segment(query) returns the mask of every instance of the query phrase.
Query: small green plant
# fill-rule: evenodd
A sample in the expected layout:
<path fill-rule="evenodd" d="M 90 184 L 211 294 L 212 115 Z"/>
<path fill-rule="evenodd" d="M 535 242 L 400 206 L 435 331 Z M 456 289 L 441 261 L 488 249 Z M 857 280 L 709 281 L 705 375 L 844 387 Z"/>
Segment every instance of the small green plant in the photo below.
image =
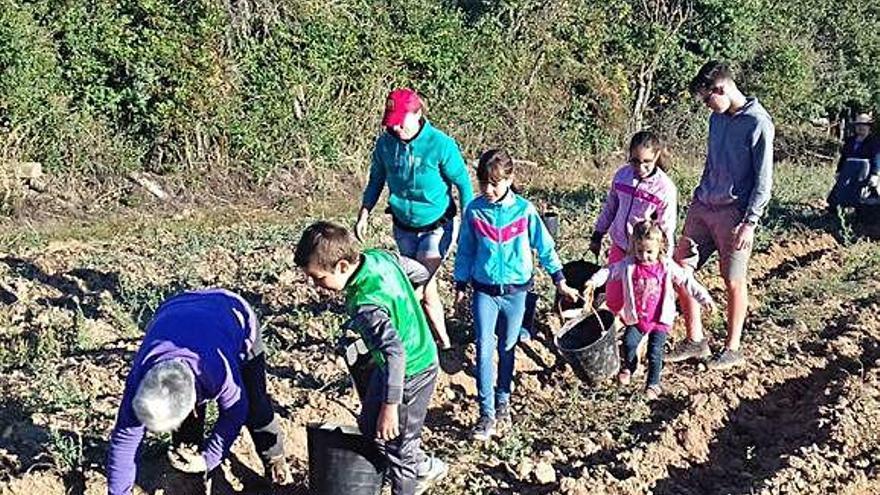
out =
<path fill-rule="evenodd" d="M 49 431 L 49 440 L 48 449 L 56 469 L 62 472 L 69 472 L 80 469 L 83 463 L 83 449 L 82 436 L 78 433 L 73 433 L 69 434 L 60 432 L 54 428 Z"/>
<path fill-rule="evenodd" d="M 835 211 L 838 227 L 838 231 L 841 242 L 844 246 L 848 246 L 852 245 L 855 239 L 855 235 L 852 223 L 843 208 L 836 208 Z"/>
<path fill-rule="evenodd" d="M 149 281 L 138 280 L 122 277 L 120 281 L 120 298 L 127 309 L 132 319 L 139 328 L 144 328 L 160 305 L 169 295 L 183 290 L 187 287 L 185 283 L 178 280 L 173 281 L 167 285 L 155 285 Z"/>
<path fill-rule="evenodd" d="M 50 366 L 38 366 L 33 369 L 35 377 L 33 384 L 24 400 L 24 407 L 29 413 L 62 414 L 67 418 L 76 422 L 81 422 L 87 419 L 92 412 L 92 395 L 70 376 L 62 374 L 56 369 Z"/>
<path fill-rule="evenodd" d="M 524 457 L 528 457 L 531 453 L 534 439 L 532 430 L 526 428 L 521 425 L 514 425 L 506 434 L 499 438 L 498 442 L 489 444 L 489 452 L 500 460 L 505 462 L 512 463 L 517 462 Z"/>

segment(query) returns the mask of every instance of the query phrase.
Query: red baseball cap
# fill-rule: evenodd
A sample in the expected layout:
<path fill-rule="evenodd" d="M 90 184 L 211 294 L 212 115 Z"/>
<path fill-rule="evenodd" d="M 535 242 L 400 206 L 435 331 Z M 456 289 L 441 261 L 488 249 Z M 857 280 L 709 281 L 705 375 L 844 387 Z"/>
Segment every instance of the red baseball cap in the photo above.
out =
<path fill-rule="evenodd" d="M 388 96 L 384 114 L 382 121 L 382 125 L 386 127 L 390 127 L 402 124 L 407 113 L 418 111 L 422 108 L 422 101 L 416 92 L 409 88 L 401 88 L 393 90 Z"/>

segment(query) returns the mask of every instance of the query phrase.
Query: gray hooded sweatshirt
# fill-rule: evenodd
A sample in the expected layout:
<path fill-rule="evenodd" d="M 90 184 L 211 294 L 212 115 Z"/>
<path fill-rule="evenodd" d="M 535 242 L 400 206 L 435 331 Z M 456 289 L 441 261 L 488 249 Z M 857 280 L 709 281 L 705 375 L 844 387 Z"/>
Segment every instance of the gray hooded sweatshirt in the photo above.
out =
<path fill-rule="evenodd" d="M 694 197 L 705 205 L 717 207 L 735 204 L 744 215 L 743 220 L 756 224 L 763 214 L 771 196 L 773 165 L 773 144 L 775 129 L 770 116 L 757 99 L 750 97 L 742 108 L 732 114 L 711 114 L 709 125 L 708 154 L 700 183 L 694 193 Z"/>

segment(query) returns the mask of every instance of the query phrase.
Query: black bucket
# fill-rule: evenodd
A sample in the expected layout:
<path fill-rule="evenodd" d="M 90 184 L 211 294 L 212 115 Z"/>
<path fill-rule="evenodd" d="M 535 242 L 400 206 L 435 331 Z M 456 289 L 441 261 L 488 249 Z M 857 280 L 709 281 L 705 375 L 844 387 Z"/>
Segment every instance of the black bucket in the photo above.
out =
<path fill-rule="evenodd" d="M 562 355 L 569 363 L 579 378 L 593 385 L 597 384 L 613 376 L 618 372 L 620 364 L 616 335 L 618 323 L 613 313 L 604 308 L 585 313 L 581 317 L 568 321 L 555 336 L 555 344 Z"/>
<path fill-rule="evenodd" d="M 567 285 L 580 292 L 584 289 L 587 281 L 602 267 L 597 264 L 589 262 L 585 260 L 578 260 L 564 264 L 562 270 L 566 280 Z M 578 314 L 584 305 L 584 300 L 579 300 L 574 302 L 565 300 L 557 295 L 555 303 L 558 312 L 564 319 L 568 318 L 573 314 Z M 604 294 L 604 286 L 594 290 L 594 301 L 600 301 L 599 295 Z"/>
<path fill-rule="evenodd" d="M 530 337 L 534 336 L 536 314 L 539 295 L 532 291 L 526 293 L 525 308 L 523 317 L 522 328 L 525 333 Z"/>
<path fill-rule="evenodd" d="M 307 425 L 307 437 L 309 461 L 309 494 L 314 495 L 377 495 L 381 492 L 385 470 L 385 460 L 373 440 L 363 437 L 356 427 L 314 423 Z"/>

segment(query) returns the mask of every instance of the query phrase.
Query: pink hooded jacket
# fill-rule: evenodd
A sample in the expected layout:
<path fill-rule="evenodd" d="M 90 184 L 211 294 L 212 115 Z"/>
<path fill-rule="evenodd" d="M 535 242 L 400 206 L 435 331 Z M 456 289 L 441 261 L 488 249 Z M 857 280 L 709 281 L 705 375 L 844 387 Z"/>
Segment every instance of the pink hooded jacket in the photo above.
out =
<path fill-rule="evenodd" d="M 666 273 L 664 281 L 659 322 L 671 327 L 676 316 L 675 300 L 676 294 L 674 287 L 681 286 L 702 305 L 710 303 L 712 299 L 707 289 L 695 280 L 692 272 L 683 268 L 667 256 L 661 259 Z M 624 305 L 619 315 L 625 325 L 636 325 L 638 321 L 632 278 L 636 261 L 633 257 L 628 256 L 621 261 L 604 268 L 595 273 L 586 283 L 594 287 L 601 287 L 609 280 L 618 280 L 622 282 Z"/>
<path fill-rule="evenodd" d="M 614 244 L 626 252 L 629 246 L 628 240 L 633 230 L 633 226 L 643 220 L 653 219 L 657 221 L 667 240 L 668 246 L 667 252 L 672 254 L 674 246 L 674 235 L 677 218 L 677 188 L 667 174 L 657 167 L 651 175 L 643 179 L 636 176 L 632 166 L 625 164 L 616 172 L 609 192 L 595 226 L 593 239 L 600 239 L 608 232 Z"/>

